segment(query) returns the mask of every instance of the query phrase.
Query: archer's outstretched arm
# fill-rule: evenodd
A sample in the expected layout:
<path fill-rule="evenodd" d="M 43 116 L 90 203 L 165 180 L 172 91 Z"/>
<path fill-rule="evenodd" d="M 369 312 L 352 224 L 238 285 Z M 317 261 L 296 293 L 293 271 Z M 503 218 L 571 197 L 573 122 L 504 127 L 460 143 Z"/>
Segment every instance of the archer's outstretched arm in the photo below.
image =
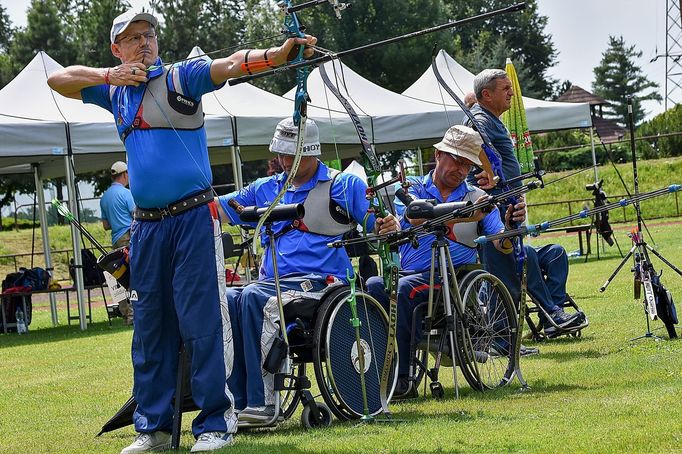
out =
<path fill-rule="evenodd" d="M 229 79 L 249 74 L 249 70 L 253 73 L 261 72 L 284 64 L 290 59 L 289 54 L 299 45 L 311 46 L 316 44 L 317 38 L 307 34 L 305 38 L 289 38 L 280 46 L 267 49 L 241 50 L 234 53 L 228 57 L 214 60 L 211 69 L 211 77 L 214 84 L 219 85 Z M 313 48 L 306 48 L 304 52 L 304 57 L 309 58 L 314 54 Z M 250 66 L 245 65 L 253 62 L 260 63 Z"/>

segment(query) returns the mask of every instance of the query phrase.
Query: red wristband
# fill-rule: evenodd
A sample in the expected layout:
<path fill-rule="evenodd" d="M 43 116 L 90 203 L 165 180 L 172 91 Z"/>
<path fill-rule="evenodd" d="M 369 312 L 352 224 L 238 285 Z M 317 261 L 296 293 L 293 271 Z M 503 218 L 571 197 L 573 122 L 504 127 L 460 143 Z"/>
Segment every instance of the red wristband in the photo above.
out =
<path fill-rule="evenodd" d="M 109 74 L 111 68 L 107 68 L 107 69 L 104 76 L 104 80 L 105 84 L 110 85 Z"/>

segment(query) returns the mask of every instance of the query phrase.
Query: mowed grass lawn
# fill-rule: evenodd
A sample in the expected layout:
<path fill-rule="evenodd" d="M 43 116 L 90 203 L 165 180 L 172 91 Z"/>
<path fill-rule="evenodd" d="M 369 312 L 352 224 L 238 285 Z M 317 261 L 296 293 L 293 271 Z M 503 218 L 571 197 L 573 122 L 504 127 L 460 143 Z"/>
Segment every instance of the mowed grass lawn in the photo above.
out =
<path fill-rule="evenodd" d="M 446 399 L 438 401 L 429 397 L 392 405 L 392 411 L 402 422 L 368 425 L 335 422 L 331 428 L 306 432 L 300 426 L 297 415 L 274 430 L 239 433 L 236 444 L 224 452 L 492 452 L 627 452 L 666 453 L 682 451 L 682 343 L 678 340 L 629 340 L 644 333 L 647 325 L 641 304 L 632 298 L 633 277 L 627 264 L 604 294 L 597 291 L 621 259 L 613 247 L 599 260 L 572 259 L 568 287 L 580 306 L 585 310 L 591 322 L 581 338 L 564 338 L 537 345 L 542 354 L 521 360 L 524 374 L 532 389 L 520 394 L 518 381 L 503 389 L 481 394 L 463 386 L 460 400 L 454 398 L 451 369 L 444 368 L 441 375 L 446 387 Z M 95 438 L 101 426 L 129 398 L 132 381 L 129 355 L 132 333 L 118 318 L 110 328 L 103 308 L 94 308 L 95 323 L 82 333 L 76 324 L 52 328 L 48 309 L 36 307 L 30 335 L 0 334 L 0 453 L 115 453 L 131 442 L 135 432 L 129 427 Z M 680 227 L 673 219 L 648 223 L 659 250 L 675 264 L 682 267 L 682 241 L 679 237 Z M 678 300 L 682 299 L 682 279 L 656 260 L 656 269 L 664 269 L 663 282 Z M 577 249 L 576 237 L 557 235 L 533 239 L 534 244 L 561 242 L 569 251 Z M 189 414 L 184 417 L 182 447 L 186 452 L 193 444 Z M 626 229 L 616 233 L 624 251 L 630 248 Z M 666 337 L 661 324 L 656 321 L 651 324 L 657 334 Z"/>

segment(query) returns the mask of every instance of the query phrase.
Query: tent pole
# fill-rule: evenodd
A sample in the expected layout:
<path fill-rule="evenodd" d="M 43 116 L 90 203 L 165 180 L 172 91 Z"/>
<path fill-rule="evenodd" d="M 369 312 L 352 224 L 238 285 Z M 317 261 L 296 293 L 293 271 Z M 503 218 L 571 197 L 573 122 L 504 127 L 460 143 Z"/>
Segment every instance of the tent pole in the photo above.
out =
<path fill-rule="evenodd" d="M 83 274 L 81 248 L 79 232 L 73 223 L 71 223 L 71 232 L 73 247 L 75 274 L 75 283 L 79 312 L 80 330 L 87 330 L 87 320 L 84 296 Z M 78 216 L 78 206 L 75 187 L 75 176 L 72 167 L 72 152 L 68 132 L 68 124 L 67 127 L 67 139 L 69 147 L 67 155 L 65 157 L 65 166 L 66 182 L 68 189 L 68 197 L 70 210 L 74 215 Z"/>
<path fill-rule="evenodd" d="M 239 146 L 235 146 L 235 156 L 238 164 L 237 165 L 237 177 L 238 177 L 235 181 L 236 186 L 236 190 L 241 190 L 244 186 L 243 180 L 242 165 L 241 155 Z"/>
<path fill-rule="evenodd" d="M 232 167 L 233 179 L 235 190 L 240 190 L 241 188 L 238 182 L 239 180 L 239 169 L 240 163 L 237 162 L 237 155 L 234 144 L 230 149 Z"/>
<path fill-rule="evenodd" d="M 41 229 L 43 250 L 46 270 L 52 277 L 54 272 L 51 255 L 48 226 L 46 211 L 45 198 L 43 188 L 43 182 L 39 172 L 39 168 L 37 164 L 32 164 L 34 176 L 35 186 L 37 192 L 39 216 Z M 52 322 L 53 326 L 57 326 L 59 324 L 57 311 L 56 296 L 53 292 L 48 294 L 50 305 Z"/>
<path fill-rule="evenodd" d="M 419 170 L 419 175 L 422 176 L 424 175 L 423 160 L 423 153 L 421 147 L 417 147 L 417 155 Z"/>
<path fill-rule="evenodd" d="M 596 156 L 595 148 L 594 135 L 594 128 L 592 125 L 590 128 L 591 148 L 594 173 L 594 183 L 598 183 L 599 179 L 598 178 L 598 170 Z"/>

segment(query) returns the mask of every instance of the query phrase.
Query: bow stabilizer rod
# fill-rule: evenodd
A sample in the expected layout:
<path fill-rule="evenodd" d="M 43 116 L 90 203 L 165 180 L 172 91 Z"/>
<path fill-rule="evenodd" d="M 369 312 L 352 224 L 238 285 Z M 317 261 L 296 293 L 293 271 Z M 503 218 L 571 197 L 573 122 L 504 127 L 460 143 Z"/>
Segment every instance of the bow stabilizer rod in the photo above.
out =
<path fill-rule="evenodd" d="M 566 223 L 574 220 L 587 218 L 592 215 L 612 210 L 613 209 L 623 207 L 653 198 L 672 193 L 682 190 L 682 185 L 672 184 L 665 188 L 645 193 L 641 193 L 628 199 L 624 198 L 619 201 L 589 209 L 582 210 L 578 213 L 554 220 L 546 221 L 536 224 L 521 227 L 497 234 L 482 236 L 473 241 L 479 244 L 483 244 L 489 241 L 527 235 L 527 234 L 538 235 L 542 232 L 552 227 Z"/>

